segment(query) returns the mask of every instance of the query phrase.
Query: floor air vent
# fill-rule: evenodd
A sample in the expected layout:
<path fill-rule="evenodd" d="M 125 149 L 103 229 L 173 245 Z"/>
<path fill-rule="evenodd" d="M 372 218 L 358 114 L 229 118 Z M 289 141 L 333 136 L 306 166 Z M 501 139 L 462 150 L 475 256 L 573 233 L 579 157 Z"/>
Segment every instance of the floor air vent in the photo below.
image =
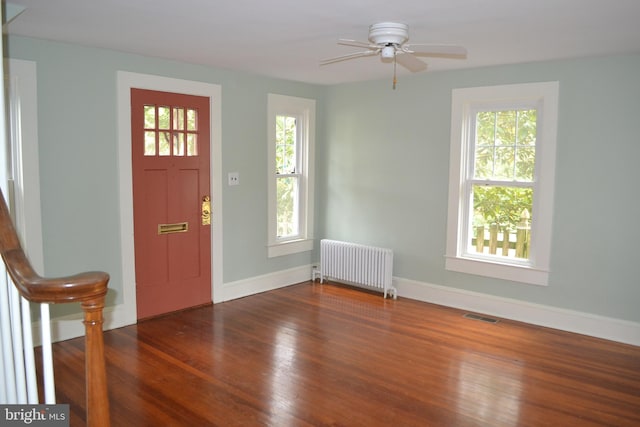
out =
<path fill-rule="evenodd" d="M 497 319 L 487 317 L 475 314 L 467 313 L 463 315 L 463 317 L 475 320 L 477 320 L 493 324 L 498 323 Z"/>

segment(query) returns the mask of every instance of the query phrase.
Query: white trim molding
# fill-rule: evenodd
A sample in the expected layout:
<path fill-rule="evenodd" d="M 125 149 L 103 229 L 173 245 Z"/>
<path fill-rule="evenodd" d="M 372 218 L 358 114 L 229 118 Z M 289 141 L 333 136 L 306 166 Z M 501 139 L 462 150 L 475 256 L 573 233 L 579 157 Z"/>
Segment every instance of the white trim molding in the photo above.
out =
<path fill-rule="evenodd" d="M 227 283 L 224 284 L 222 292 L 223 301 L 227 301 L 252 295 L 276 289 L 311 280 L 312 269 L 312 265 L 310 264 L 288 269 Z"/>
<path fill-rule="evenodd" d="M 52 342 L 57 342 L 80 337 L 85 335 L 85 327 L 83 323 L 84 317 L 84 313 L 75 313 L 69 315 L 51 318 L 50 322 L 51 326 L 51 336 Z M 103 311 L 103 330 L 115 329 L 136 323 L 135 315 L 132 320 L 129 314 L 127 305 L 122 304 L 118 305 L 105 307 Z M 32 322 L 33 332 L 33 339 L 35 347 L 40 345 L 41 335 L 41 321 L 38 319 Z"/>
<path fill-rule="evenodd" d="M 9 189 L 11 193 L 5 195 L 7 202 L 12 204 L 11 208 L 15 210 L 14 215 L 16 226 L 26 253 L 32 265 L 40 274 L 44 274 L 44 264 L 41 211 L 38 135 L 37 66 L 36 62 L 16 59 L 5 59 L 5 67 L 6 71 L 5 80 L 8 80 L 8 114 L 10 130 L 9 134 L 11 147 L 12 165 L 11 177 L 13 181 L 13 188 Z"/>
<path fill-rule="evenodd" d="M 599 315 L 533 303 L 454 288 L 394 277 L 394 282 L 400 296 L 426 302 L 531 324 L 633 345 L 640 346 L 640 323 L 633 322 Z"/>
<path fill-rule="evenodd" d="M 284 287 L 311 280 L 312 265 L 305 265 L 289 269 L 227 283 L 222 286 L 218 293 L 217 302 L 228 301 Z M 84 336 L 83 313 L 75 313 L 70 315 L 51 318 L 51 329 L 52 341 L 56 342 Z M 104 330 L 116 329 L 136 323 L 135 310 L 131 312 L 130 304 L 115 305 L 104 308 Z M 32 321 L 33 327 L 34 345 L 40 345 L 40 319 Z"/>
<path fill-rule="evenodd" d="M 268 97 L 267 114 L 268 120 L 267 133 L 267 165 L 268 223 L 267 252 L 269 258 L 313 250 L 314 210 L 314 177 L 316 100 L 269 93 Z M 296 177 L 298 183 L 297 192 L 297 215 L 298 231 L 296 235 L 284 238 L 278 237 L 277 214 L 278 209 L 277 196 L 276 149 L 276 119 L 281 115 L 296 117 L 297 146 L 296 151 L 296 163 L 294 175 L 285 175 L 280 177 Z"/>
<path fill-rule="evenodd" d="M 133 220 L 133 198 L 132 194 L 130 96 L 131 88 L 165 91 L 193 95 L 210 97 L 211 149 L 212 225 L 212 294 L 214 303 L 222 301 L 220 297 L 223 277 L 222 222 L 222 173 L 221 120 L 221 86 L 209 83 L 171 78 L 159 76 L 118 71 L 117 76 L 118 145 L 119 190 L 120 198 L 120 223 L 123 304 L 114 310 L 114 317 L 123 315 L 113 321 L 120 326 L 137 323 L 136 304 Z"/>
<path fill-rule="evenodd" d="M 548 285 L 551 247 L 558 106 L 559 96 L 559 82 L 546 82 L 452 89 L 450 163 L 446 254 L 445 268 L 449 270 L 544 286 Z M 534 195 L 531 215 L 534 220 L 531 230 L 531 252 L 527 260 L 478 253 L 469 251 L 473 209 L 472 196 L 474 183 L 512 187 L 516 185 L 517 181 L 505 181 L 489 179 L 485 181 L 474 179 L 475 127 L 475 118 L 478 112 L 523 109 L 537 110 L 535 154 L 535 169 L 532 181 L 520 181 L 534 190 Z"/>
<path fill-rule="evenodd" d="M 393 281 L 401 297 L 521 322 L 633 345 L 640 346 L 640 323 L 517 300 L 407 279 L 394 277 Z M 219 302 L 232 300 L 312 280 L 313 263 L 263 275 L 226 283 L 219 292 Z M 66 340 L 84 335 L 81 312 L 70 316 L 52 319 L 52 337 L 54 341 Z M 136 321 L 127 323 L 127 310 L 121 306 L 104 308 L 105 330 L 121 327 Z M 34 322 L 34 337 L 39 337 L 39 322 Z"/>

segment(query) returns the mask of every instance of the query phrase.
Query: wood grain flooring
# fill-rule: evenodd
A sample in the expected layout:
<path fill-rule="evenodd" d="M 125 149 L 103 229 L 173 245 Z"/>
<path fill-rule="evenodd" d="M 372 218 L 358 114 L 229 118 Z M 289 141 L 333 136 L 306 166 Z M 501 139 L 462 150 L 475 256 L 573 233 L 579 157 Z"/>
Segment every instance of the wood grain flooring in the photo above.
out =
<path fill-rule="evenodd" d="M 640 347 L 636 347 L 506 320 L 493 324 L 465 318 L 462 311 L 406 299 L 386 300 L 379 294 L 342 286 L 308 282 L 224 303 L 190 310 L 105 332 L 105 346 L 112 426 L 480 426 L 640 426 Z M 53 345 L 58 402 L 71 404 L 71 426 L 84 426 L 83 339 L 75 339 Z"/>

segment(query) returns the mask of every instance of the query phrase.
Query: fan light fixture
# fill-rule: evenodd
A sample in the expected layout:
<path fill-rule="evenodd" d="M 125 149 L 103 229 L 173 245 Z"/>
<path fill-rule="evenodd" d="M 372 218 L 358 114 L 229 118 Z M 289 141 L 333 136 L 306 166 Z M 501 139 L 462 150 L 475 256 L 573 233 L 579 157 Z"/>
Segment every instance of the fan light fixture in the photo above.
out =
<path fill-rule="evenodd" d="M 388 45 L 390 46 L 385 46 L 381 51 L 381 57 L 385 59 L 393 59 L 396 53 L 396 48 L 392 45 Z"/>

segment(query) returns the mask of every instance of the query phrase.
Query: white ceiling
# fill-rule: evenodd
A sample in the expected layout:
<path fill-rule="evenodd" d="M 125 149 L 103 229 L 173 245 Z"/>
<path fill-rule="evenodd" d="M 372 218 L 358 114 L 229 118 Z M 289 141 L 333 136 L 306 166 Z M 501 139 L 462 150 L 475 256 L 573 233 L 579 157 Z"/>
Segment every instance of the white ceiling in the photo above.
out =
<path fill-rule="evenodd" d="M 392 75 L 392 66 L 375 57 L 360 58 L 323 66 L 318 65 L 321 59 L 351 53 L 358 49 L 336 44 L 338 37 L 366 41 L 370 24 L 383 21 L 401 22 L 409 25 L 410 43 L 442 43 L 464 45 L 468 51 L 467 59 L 428 58 L 429 70 L 439 70 L 635 52 L 640 52 L 640 0 L 269 0 L 106 0 L 98 1 L 76 0 L 9 0 L 10 5 L 26 9 L 6 26 L 9 33 L 128 52 L 309 83 L 328 84 L 387 78 Z M 409 73 L 398 67 L 399 76 Z"/>

